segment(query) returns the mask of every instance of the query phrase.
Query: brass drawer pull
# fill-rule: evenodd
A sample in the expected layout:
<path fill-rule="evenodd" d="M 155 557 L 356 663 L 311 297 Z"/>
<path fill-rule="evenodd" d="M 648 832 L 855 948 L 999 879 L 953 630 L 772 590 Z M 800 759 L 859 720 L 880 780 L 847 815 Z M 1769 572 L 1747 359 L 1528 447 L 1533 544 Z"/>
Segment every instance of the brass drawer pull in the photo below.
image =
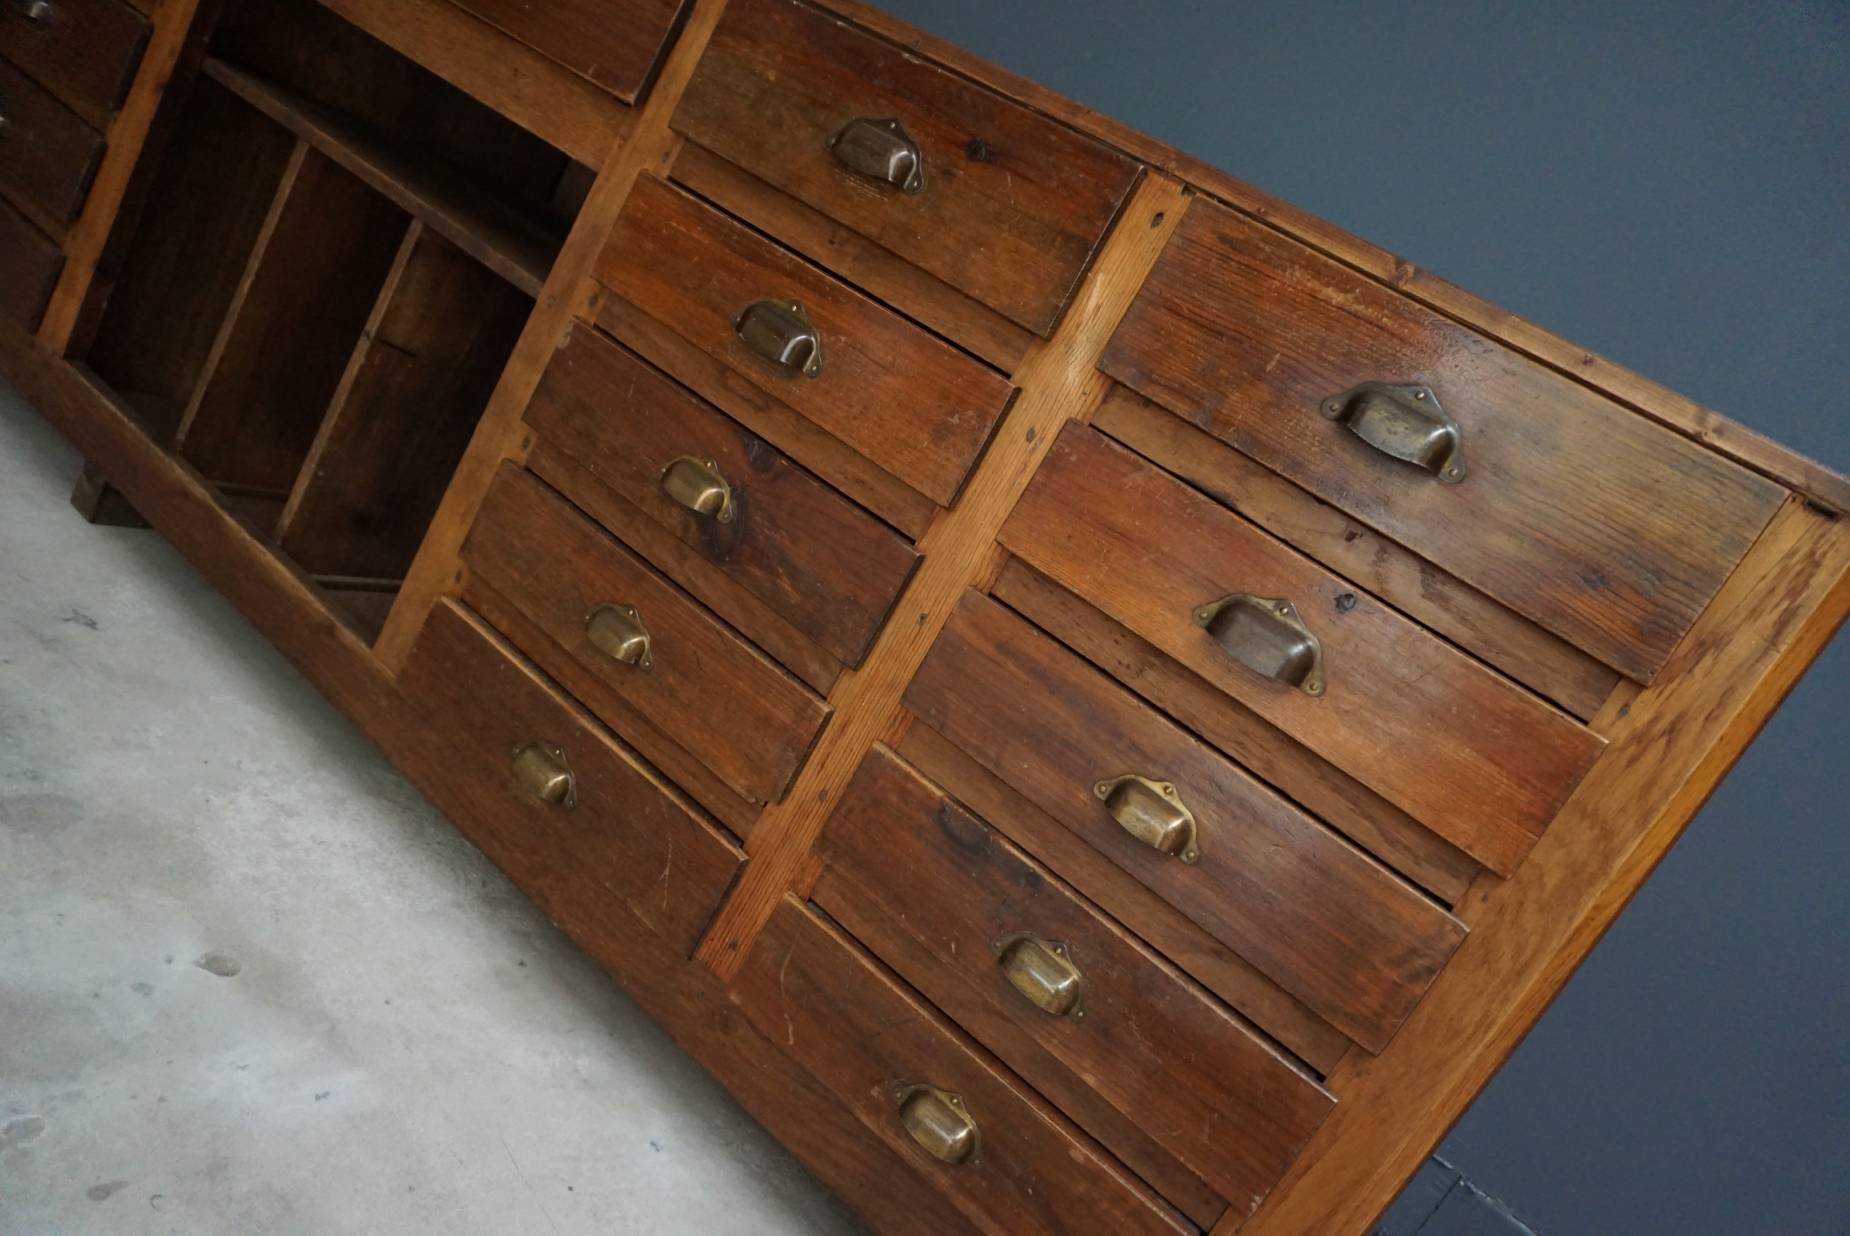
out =
<path fill-rule="evenodd" d="M 920 193 L 923 188 L 922 160 L 919 148 L 898 119 L 856 118 L 843 127 L 830 141 L 830 149 L 841 164 L 858 175 L 892 186 L 908 194 Z"/>
<path fill-rule="evenodd" d="M 559 747 L 540 742 L 532 742 L 517 748 L 513 754 L 512 770 L 515 783 L 525 795 L 544 805 L 570 807 L 576 806 L 576 780 L 564 751 Z"/>
<path fill-rule="evenodd" d="M 652 638 L 634 606 L 606 603 L 595 608 L 586 619 L 586 633 L 593 647 L 611 659 L 624 665 L 644 671 L 653 669 Z"/>
<path fill-rule="evenodd" d="M 800 303 L 794 300 L 779 300 L 766 298 L 755 301 L 740 312 L 734 323 L 736 334 L 754 353 L 793 376 L 820 377 L 823 365 L 823 352 L 821 339 Z"/>
<path fill-rule="evenodd" d="M 1235 593 L 1193 611 L 1193 622 L 1205 629 L 1223 651 L 1250 670 L 1315 696 L 1323 694 L 1326 684 L 1321 644 L 1288 600 Z"/>
<path fill-rule="evenodd" d="M 1028 933 L 1018 933 L 998 939 L 992 946 L 1003 974 L 1020 994 L 1039 1009 L 1052 1016 L 1083 1020 L 1085 1016 L 1083 1002 L 1085 983 L 1065 944 L 1046 940 Z"/>
<path fill-rule="evenodd" d="M 974 1121 L 966 1110 L 961 1096 L 925 1084 L 903 1084 L 894 1089 L 901 1125 L 924 1151 L 944 1163 L 956 1165 L 974 1161 L 979 1149 L 979 1133 Z"/>
<path fill-rule="evenodd" d="M 1441 409 L 1434 391 L 1424 386 L 1366 382 L 1322 402 L 1323 416 L 1343 424 L 1374 449 L 1393 458 L 1412 463 L 1436 475 L 1441 482 L 1454 485 L 1466 478 L 1460 425 Z"/>
<path fill-rule="evenodd" d="M 714 517 L 721 523 L 731 523 L 735 514 L 731 488 L 712 459 L 698 459 L 692 456 L 682 456 L 671 461 L 663 471 L 660 481 L 661 488 L 671 500 L 697 515 Z"/>
<path fill-rule="evenodd" d="M 25 20 L 34 24 L 45 24 L 51 16 L 53 5 L 51 0 L 15 0 L 14 7 Z"/>
<path fill-rule="evenodd" d="M 1191 811 L 1182 801 L 1174 785 L 1133 774 L 1127 774 L 1095 783 L 1094 792 L 1118 824 L 1131 836 L 1142 843 L 1191 865 L 1197 863 L 1200 857 L 1197 823 Z"/>

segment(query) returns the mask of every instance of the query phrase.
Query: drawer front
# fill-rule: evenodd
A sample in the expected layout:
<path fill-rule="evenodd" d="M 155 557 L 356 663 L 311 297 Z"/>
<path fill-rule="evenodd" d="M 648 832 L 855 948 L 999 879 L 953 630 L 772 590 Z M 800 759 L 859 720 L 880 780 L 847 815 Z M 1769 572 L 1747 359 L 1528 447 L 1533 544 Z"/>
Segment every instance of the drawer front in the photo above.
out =
<path fill-rule="evenodd" d="M 512 465 L 503 466 L 464 545 L 463 560 L 474 577 L 539 627 L 562 651 L 747 800 L 760 803 L 777 801 L 807 755 L 829 712 L 825 704 L 732 633 L 536 479 Z"/>
<path fill-rule="evenodd" d="M 63 224 L 75 217 L 85 199 L 103 148 L 102 139 L 74 113 L 15 67 L 0 61 L 0 179 L 0 186 L 13 200 L 41 211 L 51 222 Z"/>
<path fill-rule="evenodd" d="M 1204 203 L 1186 217 L 1103 356 L 1103 371 L 1233 445 L 1626 675 L 1648 682 L 1767 522 L 1784 494 L 1777 486 L 1228 209 Z M 1456 424 L 1458 479 L 1385 455 L 1370 442 L 1418 444 L 1422 458 L 1450 458 L 1445 418 Z M 1425 388 L 1421 399 L 1402 393 L 1350 394 L 1367 382 Z"/>
<path fill-rule="evenodd" d="M 582 324 L 551 363 L 526 414 L 527 422 L 653 522 L 685 544 L 847 665 L 859 663 L 916 563 L 917 555 L 903 539 L 703 401 L 607 337 Z"/>
<path fill-rule="evenodd" d="M 1230 1204 L 1243 1216 L 1257 1206 L 1335 1104 L 1328 1092 L 1028 856 L 881 747 L 865 761 L 829 824 L 821 845 L 825 871 L 812 896 L 828 914 L 1204 1228 Z"/>
<path fill-rule="evenodd" d="M 22 329 L 35 330 L 54 288 L 63 264 L 63 256 L 58 246 L 4 200 L 0 200 L 0 315 Z"/>
<path fill-rule="evenodd" d="M 1001 1236 L 1106 1232 L 1122 1236 L 1193 1231 L 1039 1099 L 926 1009 L 836 931 L 795 901 L 786 900 L 766 926 L 734 987 L 734 997 L 752 1021 L 860 1119 L 869 1137 L 881 1140 L 982 1231 Z"/>
<path fill-rule="evenodd" d="M 1313 819 L 995 602 L 972 592 L 964 598 L 905 695 L 905 703 L 918 717 L 1339 1029 L 1371 1051 L 1384 1046 L 1462 939 L 1463 925 Z"/>
<path fill-rule="evenodd" d="M 118 0 L 49 0 L 39 5 L 28 0 L 10 0 L 0 8 L 0 56 L 26 71 L 99 132 L 106 129 L 110 117 L 126 95 L 151 30 L 147 18 Z"/>
<path fill-rule="evenodd" d="M 1104 146 L 868 34 L 794 0 L 740 0 L 730 5 L 674 117 L 674 126 L 693 140 L 1041 336 L 1049 335 L 1111 221 L 1137 178 L 1138 165 Z"/>
<path fill-rule="evenodd" d="M 569 702 L 497 636 L 452 601 L 435 607 L 399 681 L 402 691 L 424 713 L 434 735 L 449 746 L 438 775 L 421 786 L 488 855 L 557 916 L 556 904 L 611 897 L 683 955 L 689 955 L 744 859 L 696 809 Z"/>
<path fill-rule="evenodd" d="M 683 192 L 649 176 L 638 180 L 600 264 L 600 277 L 616 291 L 710 356 L 941 506 L 951 503 L 1014 391 L 993 371 Z M 756 313 L 758 347 L 769 349 L 781 329 L 794 338 L 803 327 L 771 302 L 796 303 L 821 348 L 794 345 L 782 351 L 790 363 L 775 363 L 741 337 L 739 322 L 748 309 Z"/>
<path fill-rule="evenodd" d="M 1491 868 L 1507 875 L 1516 867 L 1603 747 L 1603 739 L 1257 528 L 1088 427 L 1069 424 L 1001 533 L 1004 543 L 1029 564 L 1094 605 Z M 1205 627 L 1203 610 L 1239 593 L 1256 599 L 1214 611 Z M 1292 607 L 1282 616 L 1258 608 L 1259 600 Z M 1314 659 L 1301 632 L 1308 632 L 1320 650 Z"/>
<path fill-rule="evenodd" d="M 453 0 L 457 4 L 627 102 L 636 103 L 651 82 L 687 10 L 689 0 Z"/>

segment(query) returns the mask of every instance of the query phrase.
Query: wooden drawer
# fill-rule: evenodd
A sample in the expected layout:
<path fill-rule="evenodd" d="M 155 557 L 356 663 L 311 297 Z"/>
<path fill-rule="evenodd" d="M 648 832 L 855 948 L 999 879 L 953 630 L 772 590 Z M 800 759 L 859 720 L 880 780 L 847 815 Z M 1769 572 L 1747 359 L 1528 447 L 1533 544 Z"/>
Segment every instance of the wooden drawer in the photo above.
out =
<path fill-rule="evenodd" d="M 1069 423 L 1003 530 L 1002 542 L 1036 569 L 1079 595 L 1483 863 L 1506 875 L 1519 863 L 1598 754 L 1605 740 L 1214 502 L 1088 427 Z M 1261 645 L 1248 658 L 1278 652 L 1293 622 L 1307 629 L 1321 647 L 1322 690 L 1318 694 L 1243 665 L 1222 644 L 1250 633 Z M 1200 625 L 1201 609 L 1239 592 L 1293 609 L 1276 621 L 1260 610 L 1229 610 L 1218 634 Z"/>
<path fill-rule="evenodd" d="M 1104 354 L 1102 370 L 1241 450 L 1628 676 L 1648 682 L 1767 522 L 1785 492 L 1778 486 L 1231 210 L 1204 201 L 1189 212 Z M 1424 431 L 1440 411 L 1459 427 L 1463 476 L 1455 482 L 1377 451 L 1344 424 L 1430 442 Z M 1367 382 L 1425 388 L 1424 398 L 1346 395 Z"/>
<path fill-rule="evenodd" d="M 0 170 L 0 190 L 24 208 L 41 212 L 48 222 L 61 225 L 73 219 L 83 204 L 103 149 L 102 139 L 74 113 L 15 67 L 0 61 Z"/>
<path fill-rule="evenodd" d="M 534 623 L 557 647 L 526 650 L 550 670 L 554 657 L 570 658 L 570 670 L 551 670 L 571 688 L 573 676 L 588 674 L 752 803 L 777 801 L 804 760 L 828 715 L 828 706 L 718 622 L 530 474 L 504 463 L 463 546 L 463 559 L 473 577 Z M 632 628 L 641 625 L 646 646 Z M 621 718 L 609 720 L 622 733 Z"/>
<path fill-rule="evenodd" d="M 828 914 L 1202 1227 L 1211 1227 L 1230 1204 L 1242 1216 L 1256 1208 L 1333 1106 L 1335 1100 L 1317 1082 L 1007 840 L 881 747 L 864 762 L 829 824 L 820 849 L 826 868 L 812 895 Z"/>
<path fill-rule="evenodd" d="M 716 360 L 933 501 L 948 506 L 985 445 L 1014 388 L 997 373 L 797 258 L 681 190 L 646 175 L 638 181 L 600 263 L 600 277 L 626 299 Z M 797 303 L 820 342 L 820 362 L 805 370 L 810 351 L 792 349 L 790 367 L 771 362 L 746 344 L 736 326 L 748 308 L 772 301 Z"/>
<path fill-rule="evenodd" d="M 457 4 L 627 102 L 636 103 L 649 86 L 688 8 L 688 0 L 453 0 Z"/>
<path fill-rule="evenodd" d="M 0 8 L 0 56 L 23 69 L 98 131 L 106 131 L 111 116 L 125 96 L 146 44 L 151 25 L 146 17 L 117 0 L 49 0 L 40 16 L 29 16 L 34 7 L 25 0 L 12 0 Z"/>
<path fill-rule="evenodd" d="M 895 1150 L 934 1191 L 950 1199 L 977 1230 L 1000 1236 L 1105 1232 L 1120 1236 L 1193 1231 L 1040 1099 L 931 1013 L 829 925 L 792 899 L 775 911 L 734 986 L 735 999 L 754 1023 L 860 1119 L 868 1134 Z"/>
<path fill-rule="evenodd" d="M 839 20 L 793 0 L 740 0 L 729 7 L 674 117 L 673 126 L 692 140 L 854 230 L 1032 332 L 1049 335 L 1139 172 L 1138 164 L 1085 137 Z M 879 175 L 851 169 L 853 150 L 875 160 Z M 902 153 L 909 139 L 916 156 Z"/>
<path fill-rule="evenodd" d="M 1377 1052 L 1388 1041 L 1464 936 L 1463 925 L 1347 842 L 991 599 L 968 593 L 904 696 L 915 715 L 1171 904 L 1357 1043 Z M 1179 818 L 1176 802 L 1193 817 L 1174 837 L 1140 837 L 1132 827 Z M 1155 789 L 1114 782 L 1145 777 Z"/>
<path fill-rule="evenodd" d="M 35 329 L 54 289 L 63 264 L 63 254 L 54 242 L 4 200 L 0 200 L 0 315 L 23 330 Z"/>
<path fill-rule="evenodd" d="M 580 325 L 552 361 L 525 416 L 529 424 L 654 524 L 663 528 L 844 664 L 857 664 L 874 638 L 918 558 L 902 538 L 699 398 L 593 328 Z"/>
<path fill-rule="evenodd" d="M 436 606 L 400 678 L 401 688 L 447 747 L 439 772 L 420 784 L 475 842 L 557 918 L 589 899 L 612 898 L 683 956 L 689 955 L 744 859 L 738 850 L 690 803 L 575 707 L 474 616 L 447 600 Z"/>

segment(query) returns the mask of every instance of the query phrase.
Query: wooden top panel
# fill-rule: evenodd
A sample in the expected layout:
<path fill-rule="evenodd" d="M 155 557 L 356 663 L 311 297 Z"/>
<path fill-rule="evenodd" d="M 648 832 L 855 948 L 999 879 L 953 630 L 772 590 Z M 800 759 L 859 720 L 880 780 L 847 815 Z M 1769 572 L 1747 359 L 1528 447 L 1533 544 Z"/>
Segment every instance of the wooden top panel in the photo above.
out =
<path fill-rule="evenodd" d="M 625 101 L 634 104 L 646 89 L 687 9 L 690 0 L 452 0 L 463 7 L 550 58 L 588 78 Z"/>

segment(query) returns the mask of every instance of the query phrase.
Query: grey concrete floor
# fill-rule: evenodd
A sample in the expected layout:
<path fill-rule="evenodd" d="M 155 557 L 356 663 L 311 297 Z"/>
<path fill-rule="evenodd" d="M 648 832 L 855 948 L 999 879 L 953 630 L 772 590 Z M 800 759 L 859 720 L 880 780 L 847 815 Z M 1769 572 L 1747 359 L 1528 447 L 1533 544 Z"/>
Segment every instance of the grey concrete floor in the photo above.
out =
<path fill-rule="evenodd" d="M 154 533 L 87 526 L 67 505 L 78 459 L 12 392 L 0 385 L 0 1236 L 576 1233 L 828 1234 L 859 1231 L 850 1216 L 576 950 Z"/>

